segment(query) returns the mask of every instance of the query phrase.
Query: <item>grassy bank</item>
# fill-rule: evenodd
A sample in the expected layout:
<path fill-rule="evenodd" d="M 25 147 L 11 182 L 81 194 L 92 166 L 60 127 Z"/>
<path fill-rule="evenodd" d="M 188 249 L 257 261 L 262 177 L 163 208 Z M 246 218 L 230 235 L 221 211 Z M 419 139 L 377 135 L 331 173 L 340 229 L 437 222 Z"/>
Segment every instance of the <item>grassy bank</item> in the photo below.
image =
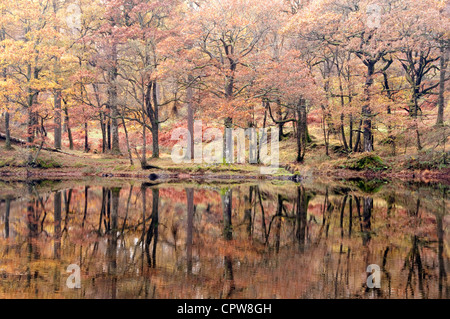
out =
<path fill-rule="evenodd" d="M 174 163 L 166 151 L 159 159 L 149 159 L 149 164 L 159 169 L 143 170 L 137 158 L 133 158 L 133 166 L 127 156 L 114 156 L 107 154 L 84 153 L 80 151 L 64 149 L 62 153 L 42 150 L 33 168 L 26 165 L 27 151 L 16 144 L 10 151 L 5 149 L 4 141 L 0 141 L 0 176 L 27 176 L 56 177 L 61 176 L 72 177 L 90 176 L 111 177 L 147 178 L 151 173 L 170 179 L 234 179 L 238 180 L 253 179 L 287 179 L 299 175 L 305 178 L 320 175 L 333 176 L 347 178 L 359 177 L 364 178 L 387 178 L 437 180 L 450 183 L 450 170 L 448 154 L 442 151 L 429 150 L 415 153 L 413 149 L 408 149 L 396 155 L 391 155 L 389 146 L 380 146 L 377 152 L 348 154 L 341 149 L 337 140 L 330 140 L 329 152 L 327 156 L 325 146 L 312 132 L 312 141 L 308 146 L 307 154 L 303 163 L 295 163 L 296 148 L 295 141 L 291 138 L 284 139 L 280 144 L 280 167 L 276 173 L 271 175 L 261 175 L 260 165 L 240 164 L 217 164 L 213 165 L 188 163 L 180 164 Z"/>

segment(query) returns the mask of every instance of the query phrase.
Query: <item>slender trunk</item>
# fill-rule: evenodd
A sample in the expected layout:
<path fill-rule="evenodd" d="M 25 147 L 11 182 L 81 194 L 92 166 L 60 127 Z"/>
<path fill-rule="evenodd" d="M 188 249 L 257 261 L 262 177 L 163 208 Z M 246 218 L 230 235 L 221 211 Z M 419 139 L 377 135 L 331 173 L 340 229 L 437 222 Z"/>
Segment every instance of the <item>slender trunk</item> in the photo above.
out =
<path fill-rule="evenodd" d="M 84 124 L 85 137 L 84 150 L 87 154 L 90 150 L 88 138 L 88 124 L 86 121 Z"/>
<path fill-rule="evenodd" d="M 144 169 L 147 164 L 147 157 L 146 155 L 147 151 L 146 146 L 147 142 L 146 131 L 146 126 L 144 121 L 143 130 L 143 139 L 142 152 L 141 165 L 142 169 L 143 167 Z"/>
<path fill-rule="evenodd" d="M 279 99 L 277 99 L 277 112 L 279 123 L 278 122 L 279 136 L 279 141 L 282 141 L 284 136 L 283 128 L 284 126 L 282 114 L 282 110 L 281 103 Z"/>
<path fill-rule="evenodd" d="M 60 257 L 61 243 L 61 221 L 62 221 L 61 217 L 62 201 L 61 192 L 57 191 L 54 195 L 54 258 L 57 259 L 61 258 Z"/>
<path fill-rule="evenodd" d="M 246 228 L 248 237 L 250 240 L 252 233 L 252 212 L 253 192 L 254 186 L 250 186 L 249 189 L 249 195 L 244 195 L 245 206 L 244 211 L 244 222 L 247 226 Z"/>
<path fill-rule="evenodd" d="M 224 231 L 224 237 L 226 241 L 232 240 L 233 236 L 232 227 L 232 190 L 228 188 L 222 196 L 222 200 Z M 229 297 L 235 288 L 234 280 L 233 267 L 233 261 L 231 256 L 227 254 L 224 257 L 224 275 L 225 281 L 223 289 L 222 294 L 225 298 Z"/>
<path fill-rule="evenodd" d="M 188 150 L 186 155 L 191 157 L 188 159 L 194 159 L 194 120 L 193 99 L 193 89 L 192 87 L 194 79 L 192 75 L 188 75 L 188 81 L 189 85 L 186 92 L 187 108 L 187 112 L 188 130 L 190 134 L 190 141 L 188 141 Z"/>
<path fill-rule="evenodd" d="M 364 197 L 363 202 L 363 222 L 362 220 L 363 233 L 362 238 L 363 236 L 363 245 L 366 246 L 369 242 L 371 239 L 371 220 L 373 204 L 373 198 L 369 197 Z"/>
<path fill-rule="evenodd" d="M 322 120 L 322 125 L 324 141 L 326 152 L 326 156 L 329 156 L 329 133 L 327 129 L 325 108 L 322 104 L 322 115 L 323 113 Z"/>
<path fill-rule="evenodd" d="M 31 150 L 32 145 L 34 141 L 33 134 L 33 117 L 32 106 L 29 106 L 28 109 L 28 113 L 27 132 L 27 141 L 28 155 L 28 159 L 27 161 L 29 165 L 33 163 L 33 156 Z"/>
<path fill-rule="evenodd" d="M 269 106 L 268 105 L 269 102 L 267 102 L 263 101 L 263 106 L 265 107 L 265 111 L 263 121 L 263 127 L 262 125 L 263 133 L 261 134 L 264 134 L 266 126 L 267 118 L 267 110 Z M 260 152 L 261 146 L 260 144 L 263 139 L 263 136 L 260 137 L 256 139 L 258 144 L 257 147 L 257 161 L 255 162 L 259 163 L 261 162 L 260 159 Z M 225 148 L 224 149 L 225 151 Z"/>
<path fill-rule="evenodd" d="M 351 113 L 349 116 L 349 148 L 351 152 L 353 149 L 353 116 Z"/>
<path fill-rule="evenodd" d="M 10 149 L 12 148 L 11 144 L 10 129 L 10 115 L 8 111 L 6 111 L 5 114 L 5 128 L 6 142 L 5 147 L 6 149 Z"/>
<path fill-rule="evenodd" d="M 363 124 L 364 149 L 365 152 L 373 152 L 372 124 L 372 111 L 370 105 L 370 89 L 373 83 L 373 78 L 375 67 L 375 61 L 368 61 L 367 68 L 367 73 L 365 87 L 364 92 L 365 90 L 365 102 L 362 108 Z"/>
<path fill-rule="evenodd" d="M 297 157 L 296 161 L 300 163 L 301 162 L 303 162 L 305 154 L 306 142 L 306 127 L 307 123 L 306 114 L 306 109 L 305 100 L 302 98 L 300 98 L 297 107 Z"/>
<path fill-rule="evenodd" d="M 296 237 L 297 241 L 298 241 L 301 252 L 304 248 L 306 237 L 307 216 L 308 200 L 306 193 L 304 188 L 300 186 L 297 188 L 296 219 L 297 224 Z"/>
<path fill-rule="evenodd" d="M 11 199 L 7 197 L 6 200 L 6 205 L 5 214 L 4 223 L 5 231 L 4 236 L 5 238 L 9 238 L 9 229 L 10 211 L 10 207 Z"/>
<path fill-rule="evenodd" d="M 67 130 L 69 142 L 69 146 L 70 150 L 73 150 L 74 148 L 73 139 L 71 130 L 69 122 L 69 116 L 67 107 L 64 108 L 65 116 L 65 123 Z"/>
<path fill-rule="evenodd" d="M 159 133 L 158 124 L 154 124 L 156 125 L 152 127 L 152 158 L 159 158 Z"/>
<path fill-rule="evenodd" d="M 59 89 L 55 91 L 54 100 L 55 117 L 54 120 L 55 127 L 54 132 L 54 148 L 57 149 L 61 149 L 62 145 L 62 140 L 61 136 L 62 132 L 61 121 L 61 90 Z"/>
<path fill-rule="evenodd" d="M 152 96 L 153 100 L 154 114 L 152 123 L 152 158 L 159 158 L 159 106 L 157 90 L 157 83 L 155 80 L 153 83 Z"/>
<path fill-rule="evenodd" d="M 5 129 L 6 141 L 5 148 L 7 149 L 11 149 L 10 128 L 10 115 L 7 109 L 5 112 Z M 6 39 L 6 32 L 4 28 L 2 28 L 0 35 L 0 41 L 2 41 Z M 3 68 L 3 78 L 6 83 L 7 80 L 7 68 Z M 6 98 L 8 104 L 8 97 L 7 99 Z"/>
<path fill-rule="evenodd" d="M 84 227 L 87 216 L 88 206 L 89 203 L 88 198 L 89 190 L 89 186 L 85 186 L 84 195 L 84 214 L 82 223 L 82 227 Z"/>
<path fill-rule="evenodd" d="M 440 78 L 439 89 L 438 112 L 437 120 L 436 124 L 439 125 L 443 125 L 444 121 L 444 117 L 445 99 L 444 95 L 445 93 L 445 81 L 447 65 L 448 63 L 447 58 L 447 54 L 448 48 L 443 44 L 442 43 L 440 50 L 441 50 L 440 67 Z"/>
<path fill-rule="evenodd" d="M 345 114 L 341 113 L 341 122 L 340 126 L 341 136 L 344 146 L 344 148 L 347 152 L 349 148 L 349 147 L 347 143 L 346 136 L 345 137 L 344 120 L 344 115 Z"/>
<path fill-rule="evenodd" d="M 192 273 L 192 256 L 193 234 L 193 228 L 194 206 L 194 189 L 192 188 L 186 188 L 187 202 L 187 228 L 186 232 L 187 236 L 186 241 L 187 271 L 188 275 Z"/>
<path fill-rule="evenodd" d="M 106 133 L 106 127 L 104 119 L 104 114 L 105 113 L 101 112 L 99 113 L 100 123 L 100 124 L 102 136 L 102 153 L 105 153 L 106 151 L 106 144 L 107 140 Z"/>
<path fill-rule="evenodd" d="M 146 240 L 145 250 L 147 258 L 147 262 L 149 267 L 156 267 L 156 250 L 158 238 L 158 234 L 159 212 L 159 189 L 153 187 L 152 192 L 152 212 L 151 219 L 152 217 L 151 223 L 148 230 Z M 153 239 L 152 255 L 150 257 L 150 244 Z"/>
<path fill-rule="evenodd" d="M 232 143 L 234 142 L 232 139 L 232 133 L 230 129 L 232 128 L 232 121 L 233 121 L 231 117 L 227 117 L 224 121 L 224 126 L 225 130 L 224 135 L 224 149 L 223 147 L 224 153 L 224 158 L 227 163 L 231 163 L 233 159 L 234 155 L 231 151 L 233 150 Z"/>
<path fill-rule="evenodd" d="M 111 52 L 110 61 L 111 65 L 108 71 L 108 87 L 107 91 L 108 95 L 108 106 L 110 109 L 110 115 L 109 113 L 111 127 L 110 125 L 111 153 L 116 155 L 120 155 L 119 136 L 118 118 L 119 116 L 118 106 L 117 79 L 118 74 L 117 65 L 118 54 L 117 53 L 117 46 L 114 42 L 111 48 Z"/>
<path fill-rule="evenodd" d="M 110 114 L 111 112 L 109 106 L 108 109 L 108 115 L 106 115 L 107 119 L 106 124 L 107 144 L 107 151 L 110 151 L 111 149 L 111 123 Z"/>
<path fill-rule="evenodd" d="M 340 120 L 341 120 L 340 124 L 340 128 L 341 136 L 344 147 L 347 152 L 349 148 L 348 146 L 345 134 L 344 119 L 345 118 L 344 113 L 345 103 L 344 94 L 341 76 L 339 67 L 338 69 L 339 73 L 338 76 L 339 82 L 340 98 L 341 108 L 342 108 Z"/>
<path fill-rule="evenodd" d="M 222 196 L 223 221 L 224 219 L 224 238 L 227 240 L 232 240 L 233 235 L 232 234 L 232 219 L 231 221 L 232 215 L 232 191 L 231 189 L 227 189 Z"/>
<path fill-rule="evenodd" d="M 353 151 L 356 152 L 358 152 L 360 148 L 360 144 L 361 130 L 363 121 L 361 120 L 360 120 L 357 133 L 356 139 L 355 146 Z"/>
<path fill-rule="evenodd" d="M 130 162 L 130 165 L 134 165 L 131 150 L 129 140 L 128 133 L 128 129 L 127 131 L 125 120 L 123 116 L 121 117 L 126 139 L 127 150 Z"/>

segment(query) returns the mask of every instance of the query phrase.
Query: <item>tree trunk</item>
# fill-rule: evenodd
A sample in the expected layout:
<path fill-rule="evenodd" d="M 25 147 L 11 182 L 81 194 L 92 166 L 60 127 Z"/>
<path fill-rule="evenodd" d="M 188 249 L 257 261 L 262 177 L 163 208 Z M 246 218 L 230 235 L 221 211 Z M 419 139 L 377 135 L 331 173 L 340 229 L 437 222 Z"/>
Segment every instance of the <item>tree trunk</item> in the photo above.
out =
<path fill-rule="evenodd" d="M 85 137 L 84 150 L 87 154 L 90 150 L 88 139 L 88 124 L 86 121 L 84 124 Z"/>
<path fill-rule="evenodd" d="M 353 151 L 353 116 L 351 113 L 349 116 L 349 147 L 350 151 Z"/>
<path fill-rule="evenodd" d="M 27 132 L 27 141 L 28 157 L 28 161 L 27 159 L 28 164 L 32 164 L 33 162 L 33 158 L 31 150 L 31 147 L 34 141 L 33 134 L 34 136 L 33 129 L 33 117 L 32 106 L 29 106 L 28 109 L 28 113 Z"/>
<path fill-rule="evenodd" d="M 143 131 L 143 141 L 142 150 L 141 167 L 144 168 L 145 168 L 147 164 L 147 155 L 146 157 L 147 150 L 146 146 L 147 142 L 146 133 L 146 127 L 145 122 L 144 120 Z"/>
<path fill-rule="evenodd" d="M 300 163 L 303 162 L 305 154 L 306 142 L 306 109 L 305 100 L 302 98 L 300 98 L 297 107 L 297 157 L 296 161 Z"/>
<path fill-rule="evenodd" d="M 224 158 L 227 163 L 231 163 L 233 159 L 234 155 L 231 151 L 232 151 L 233 147 L 232 146 L 233 141 L 232 138 L 232 134 L 230 130 L 227 130 L 232 128 L 232 121 L 233 121 L 231 117 L 227 117 L 224 121 L 224 126 L 225 130 L 224 135 L 224 145 L 223 150 Z"/>
<path fill-rule="evenodd" d="M 188 141 L 188 150 L 186 155 L 190 160 L 194 159 L 194 120 L 193 99 L 193 89 L 192 87 L 194 79 L 192 75 L 188 75 L 188 87 L 186 92 L 187 108 L 187 114 L 188 130 L 190 134 L 190 141 Z"/>
<path fill-rule="evenodd" d="M 152 127 L 152 158 L 159 158 L 159 133 L 158 124 L 155 123 Z"/>
<path fill-rule="evenodd" d="M 373 83 L 373 78 L 375 67 L 376 62 L 372 61 L 367 61 L 367 71 L 365 87 L 364 92 L 365 90 L 365 102 L 362 108 L 363 124 L 364 149 L 365 152 L 373 152 L 372 126 L 372 111 L 370 107 L 370 89 Z"/>
<path fill-rule="evenodd" d="M 129 156 L 130 164 L 130 165 L 134 165 L 131 150 L 129 140 L 128 133 L 128 129 L 127 131 L 125 120 L 123 116 L 122 117 L 122 122 L 124 129 L 126 139 L 127 151 Z"/>
<path fill-rule="evenodd" d="M 326 117 L 325 108 L 322 104 L 322 115 L 323 113 L 322 120 L 322 125 L 324 141 L 326 153 L 326 156 L 329 156 L 329 133 L 326 126 L 327 126 Z"/>
<path fill-rule="evenodd" d="M 153 83 L 153 87 L 152 94 L 154 110 L 154 114 L 151 125 L 152 129 L 152 158 L 159 158 L 159 104 L 157 90 L 158 89 L 156 80 Z"/>
<path fill-rule="evenodd" d="M 73 139 L 71 129 L 69 123 L 69 116 L 67 107 L 64 108 L 65 116 L 65 123 L 67 130 L 69 142 L 69 146 L 70 150 L 73 150 L 74 148 Z"/>
<path fill-rule="evenodd" d="M 441 46 L 440 71 L 440 81 L 439 90 L 438 111 L 437 121 L 436 124 L 439 125 L 443 125 L 444 123 L 444 119 L 445 97 L 444 98 L 445 91 L 445 81 L 447 65 L 447 49 L 446 47 L 443 43 Z"/>
<path fill-rule="evenodd" d="M 6 111 L 5 114 L 5 128 L 6 142 L 5 147 L 6 149 L 10 149 L 12 148 L 11 144 L 10 127 L 10 115 L 8 111 Z"/>
<path fill-rule="evenodd" d="M 109 107 L 107 107 L 108 111 L 108 115 L 105 114 L 107 118 L 106 123 L 106 128 L 107 142 L 106 144 L 108 153 L 111 149 L 111 123 L 110 114 L 111 112 Z"/>
<path fill-rule="evenodd" d="M 363 121 L 361 120 L 360 120 L 357 132 L 356 140 L 355 145 L 353 150 L 354 152 L 358 152 L 360 148 L 360 144 L 361 130 Z"/>
<path fill-rule="evenodd" d="M 108 105 L 111 111 L 109 115 L 110 116 L 111 130 L 111 153 L 116 155 L 120 155 L 119 136 L 118 120 L 119 114 L 118 110 L 117 85 L 117 55 L 117 48 L 116 44 L 112 44 L 110 61 L 111 65 L 108 71 Z"/>
<path fill-rule="evenodd" d="M 279 141 L 282 141 L 284 136 L 283 128 L 285 123 L 283 123 L 282 109 L 280 100 L 278 98 L 277 101 L 277 112 L 278 118 L 279 124 L 278 122 L 279 136 Z"/>
<path fill-rule="evenodd" d="M 99 112 L 99 118 L 101 130 L 102 136 L 102 153 L 105 153 L 107 145 L 106 144 L 107 140 L 106 131 L 106 125 L 104 119 L 104 114 L 101 110 L 101 112 Z"/>
<path fill-rule="evenodd" d="M 54 131 L 54 148 L 57 149 L 61 149 L 62 145 L 62 140 L 61 136 L 62 132 L 61 121 L 61 91 L 62 90 L 58 89 L 55 91 L 54 98 L 54 103 L 55 115 L 54 122 L 55 126 Z"/>

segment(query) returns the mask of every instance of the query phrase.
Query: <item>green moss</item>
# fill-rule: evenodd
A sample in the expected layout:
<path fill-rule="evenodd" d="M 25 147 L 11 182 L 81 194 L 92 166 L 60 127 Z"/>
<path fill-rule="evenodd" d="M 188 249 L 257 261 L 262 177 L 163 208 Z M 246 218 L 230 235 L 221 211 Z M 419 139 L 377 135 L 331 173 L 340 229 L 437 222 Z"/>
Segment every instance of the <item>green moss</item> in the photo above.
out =
<path fill-rule="evenodd" d="M 389 168 L 378 155 L 374 154 L 364 154 L 363 156 L 356 158 L 348 160 L 345 164 L 338 166 L 341 168 L 359 171 L 368 170 L 376 171 L 385 170 Z"/>
<path fill-rule="evenodd" d="M 378 179 L 366 180 L 361 179 L 356 181 L 355 182 L 356 186 L 362 191 L 366 193 L 374 194 L 379 192 L 387 182 L 383 180 Z"/>
<path fill-rule="evenodd" d="M 45 169 L 60 168 L 63 166 L 58 162 L 51 158 L 49 159 L 37 159 L 36 162 L 35 166 L 39 168 Z"/>

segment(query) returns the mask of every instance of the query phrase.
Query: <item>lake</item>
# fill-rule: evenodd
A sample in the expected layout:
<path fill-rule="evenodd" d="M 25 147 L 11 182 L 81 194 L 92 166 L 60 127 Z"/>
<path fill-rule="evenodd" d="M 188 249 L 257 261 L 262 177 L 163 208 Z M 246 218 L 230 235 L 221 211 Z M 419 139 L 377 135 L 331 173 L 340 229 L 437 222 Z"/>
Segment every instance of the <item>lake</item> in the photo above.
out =
<path fill-rule="evenodd" d="M 448 275 L 450 270 L 449 211 L 449 185 L 379 180 L 306 180 L 299 184 L 288 181 L 253 182 L 220 184 L 179 183 L 175 182 L 159 184 L 148 181 L 92 178 L 84 180 L 66 180 L 0 181 L 0 298 L 243 298 L 247 299 L 268 298 L 444 298 L 450 298 Z"/>

